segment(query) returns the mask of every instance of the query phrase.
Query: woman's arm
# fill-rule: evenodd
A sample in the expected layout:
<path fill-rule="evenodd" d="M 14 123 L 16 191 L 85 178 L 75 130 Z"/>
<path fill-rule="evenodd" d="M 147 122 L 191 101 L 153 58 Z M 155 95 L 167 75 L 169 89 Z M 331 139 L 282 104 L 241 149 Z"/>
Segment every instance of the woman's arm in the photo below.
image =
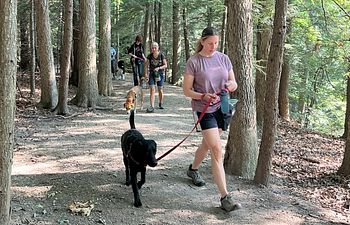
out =
<path fill-rule="evenodd" d="M 183 87 L 183 91 L 184 95 L 193 99 L 209 101 L 207 100 L 211 99 L 215 99 L 217 96 L 214 94 L 207 93 L 203 93 L 195 92 L 193 89 L 194 76 L 189 74 L 185 74 L 184 76 Z"/>
<path fill-rule="evenodd" d="M 167 62 L 165 58 L 163 58 L 162 63 L 164 65 L 155 68 L 154 70 L 157 71 L 161 70 L 165 70 L 167 67 Z"/>
<path fill-rule="evenodd" d="M 130 55 L 133 59 L 135 57 L 132 50 L 134 48 L 134 44 L 133 43 L 130 47 L 129 49 L 128 47 L 128 55 Z"/>
<path fill-rule="evenodd" d="M 193 91 L 193 87 L 194 77 L 193 75 L 185 74 L 184 73 L 183 88 L 183 92 L 186 97 L 189 97 L 193 99 L 201 99 L 202 94 L 197 92 Z"/>
<path fill-rule="evenodd" d="M 235 91 L 236 90 L 238 86 L 236 81 L 235 78 L 234 73 L 232 68 L 229 72 L 228 79 L 228 80 L 225 84 L 226 88 L 231 92 Z"/>
<path fill-rule="evenodd" d="M 163 65 L 159 68 L 162 69 L 166 69 L 167 67 L 167 61 L 164 57 L 163 59 Z"/>

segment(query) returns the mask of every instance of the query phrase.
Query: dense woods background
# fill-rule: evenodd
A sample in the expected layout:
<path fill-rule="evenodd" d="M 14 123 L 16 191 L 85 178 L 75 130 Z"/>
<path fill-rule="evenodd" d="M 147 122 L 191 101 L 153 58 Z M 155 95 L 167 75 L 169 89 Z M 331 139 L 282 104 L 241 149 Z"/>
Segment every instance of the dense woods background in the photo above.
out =
<path fill-rule="evenodd" d="M 288 70 L 287 74 L 289 111 L 284 113 L 301 123 L 304 127 L 318 130 L 322 132 L 338 136 L 344 133 L 344 113 L 346 109 L 346 89 L 347 75 L 349 71 L 349 57 L 347 53 L 349 46 L 349 7 L 347 1 L 300 1 L 294 0 L 289 2 L 286 43 L 284 61 L 284 68 Z M 176 84 L 181 77 L 181 72 L 187 57 L 186 53 L 193 53 L 194 47 L 202 29 L 209 24 L 219 29 L 227 36 L 235 35 L 227 32 L 226 21 L 227 12 L 222 1 L 192 1 L 110 1 L 110 43 L 115 43 L 118 49 L 118 58 L 130 63 L 126 50 L 133 42 L 137 33 L 145 36 L 144 41 L 148 46 L 153 41 L 160 42 L 161 49 L 167 56 L 171 66 L 169 73 L 169 81 Z M 264 66 L 266 62 L 268 47 L 271 34 L 274 9 L 274 1 L 252 1 L 252 27 L 254 31 L 253 55 L 251 56 L 254 64 L 254 74 L 257 74 L 256 83 L 264 73 Z M 30 50 L 31 32 L 31 1 L 18 1 L 18 12 L 20 16 L 18 21 L 19 45 L 19 52 L 18 61 L 20 70 L 29 72 L 31 67 L 30 60 L 32 55 Z M 59 76 L 59 62 L 63 48 L 63 27 L 64 23 L 62 1 L 53 0 L 48 2 L 51 30 L 51 45 L 53 53 L 56 72 Z M 78 38 L 78 28 L 79 6 L 78 1 L 74 1 L 74 31 L 75 35 L 74 40 Z M 173 78 L 173 54 L 176 55 L 179 76 Z M 221 40 L 225 41 L 220 50 L 228 52 L 227 46 L 233 44 L 224 36 Z M 103 16 L 99 16 L 94 22 L 97 33 Z M 101 12 L 105 16 L 105 11 L 99 11 L 105 4 L 96 4 L 96 16 Z M 256 87 L 257 97 L 262 91 L 264 84 L 257 83 Z M 97 35 L 95 46 L 99 47 L 101 36 Z M 174 41 L 177 48 L 173 51 Z M 43 21 L 44 17 L 40 17 L 39 22 Z M 126 67 L 130 70 L 130 65 Z"/>
<path fill-rule="evenodd" d="M 276 130 L 277 120 L 295 121 L 303 128 L 311 129 L 337 137 L 347 138 L 344 159 L 338 172 L 348 176 L 350 172 L 350 138 L 349 130 L 350 102 L 350 2 L 346 0 L 313 1 L 291 0 L 278 1 L 266 0 L 209 1 L 199 0 L 143 0 L 80 1 L 76 0 L 22 0 L 0 3 L 0 9 L 7 13 L 0 13 L 1 33 L 0 45 L 1 49 L 0 96 L 1 107 L 0 114 L 2 121 L 1 142 L 11 144 L 1 147 L 1 156 L 8 156 L 11 148 L 13 121 L 12 111 L 8 111 L 14 101 L 14 88 L 7 82 L 15 80 L 15 76 L 29 76 L 32 97 L 40 95 L 40 107 L 64 115 L 69 114 L 67 107 L 67 94 L 69 85 L 78 87 L 77 95 L 70 101 L 80 107 L 96 107 L 100 105 L 99 96 L 109 96 L 113 94 L 109 64 L 109 46 L 116 46 L 119 60 L 124 60 L 129 71 L 131 67 L 127 50 L 137 34 L 143 34 L 146 54 L 152 41 L 158 41 L 168 60 L 167 82 L 181 86 L 183 69 L 186 61 L 193 52 L 197 41 L 203 28 L 211 25 L 221 31 L 221 44 L 219 50 L 225 52 L 232 60 L 239 87 L 235 95 L 240 101 L 231 128 L 225 158 L 225 165 L 228 173 L 242 176 L 263 184 L 268 184 Z M 7 157 L 0 157 L 2 186 L 10 170 Z M 17 75 L 13 71 L 8 64 L 9 58 L 13 57 L 13 40 L 17 46 Z M 6 219 L 7 206 L 1 204 L 0 210 L 1 214 L 0 223 Z M 13 32 L 14 27 L 7 25 L 17 22 L 16 36 Z M 40 93 L 35 93 L 36 81 L 40 86 Z M 6 100 L 10 96 L 11 101 Z"/>

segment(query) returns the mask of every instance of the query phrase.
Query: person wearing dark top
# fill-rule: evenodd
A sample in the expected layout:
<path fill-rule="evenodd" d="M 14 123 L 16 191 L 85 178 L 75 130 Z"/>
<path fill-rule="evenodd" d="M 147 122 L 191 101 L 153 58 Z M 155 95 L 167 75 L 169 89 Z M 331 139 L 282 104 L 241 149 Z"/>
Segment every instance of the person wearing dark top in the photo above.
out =
<path fill-rule="evenodd" d="M 128 53 L 131 57 L 131 63 L 133 71 L 133 80 L 134 86 L 140 85 L 138 84 L 141 82 L 139 82 L 144 73 L 144 62 L 146 59 L 145 55 L 144 54 L 144 48 L 142 43 L 142 39 L 143 40 L 141 35 L 137 35 L 135 39 L 135 41 L 131 46 L 128 51 Z"/>
<path fill-rule="evenodd" d="M 167 61 L 164 55 L 164 54 L 159 51 L 159 46 L 157 42 L 153 42 L 151 45 L 151 53 L 147 56 L 146 67 L 145 65 L 146 71 L 146 75 L 149 79 L 148 84 L 149 82 L 150 90 L 150 106 L 151 107 L 147 108 L 147 112 L 153 112 L 154 110 L 155 94 L 155 86 L 157 86 L 158 90 L 159 105 L 159 109 L 164 109 L 163 106 L 164 95 L 163 94 L 163 88 L 165 77 L 165 70 L 167 67 Z"/>

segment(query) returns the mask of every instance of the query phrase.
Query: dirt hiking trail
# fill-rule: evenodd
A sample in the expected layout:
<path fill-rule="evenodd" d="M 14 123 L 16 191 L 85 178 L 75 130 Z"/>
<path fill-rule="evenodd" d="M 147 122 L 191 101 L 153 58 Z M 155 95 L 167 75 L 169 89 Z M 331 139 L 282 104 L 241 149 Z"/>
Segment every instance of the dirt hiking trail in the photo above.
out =
<path fill-rule="evenodd" d="M 146 182 L 141 191 L 141 200 L 144 205 L 140 208 L 133 207 L 133 195 L 131 187 L 124 185 L 125 179 L 120 142 L 120 137 L 129 127 L 128 116 L 123 108 L 126 92 L 131 86 L 131 80 L 123 81 L 113 81 L 116 97 L 103 97 L 102 102 L 107 106 L 106 110 L 88 110 L 69 105 L 71 116 L 53 116 L 48 112 L 37 108 L 32 104 L 17 108 L 15 146 L 12 173 L 12 225 L 52 225 L 59 224 L 82 225 L 143 225 L 240 224 L 263 225 L 287 225 L 349 224 L 349 218 L 340 213 L 322 207 L 318 204 L 299 197 L 291 192 L 276 172 L 273 172 L 271 186 L 267 188 L 255 186 L 251 181 L 227 175 L 228 188 L 235 200 L 242 204 L 243 209 L 228 213 L 219 208 L 219 195 L 211 175 L 210 156 L 205 160 L 200 170 L 207 184 L 200 188 L 192 185 L 185 173 L 193 158 L 194 153 L 201 140 L 201 133 L 195 132 L 178 148 L 160 161 L 156 168 L 147 168 Z M 149 104 L 149 90 L 145 90 L 146 95 L 144 111 L 138 111 L 135 117 L 136 127 L 148 139 L 154 139 L 158 146 L 157 157 L 165 152 L 182 140 L 194 126 L 189 100 L 184 97 L 180 87 L 165 84 L 165 109 L 161 110 L 156 108 L 154 113 L 146 113 L 145 109 Z M 72 213 L 67 207 L 74 202 L 86 203 L 93 207 L 88 216 Z M 228 132 L 223 135 L 223 148 L 226 143 Z M 158 105 L 158 99 L 156 94 L 156 106 Z"/>

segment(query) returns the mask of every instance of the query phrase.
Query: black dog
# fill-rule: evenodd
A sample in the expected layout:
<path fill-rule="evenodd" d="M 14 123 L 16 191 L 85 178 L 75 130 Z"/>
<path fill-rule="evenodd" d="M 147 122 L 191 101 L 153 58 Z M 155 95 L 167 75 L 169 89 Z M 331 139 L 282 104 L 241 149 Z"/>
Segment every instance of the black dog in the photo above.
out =
<path fill-rule="evenodd" d="M 131 129 L 127 131 L 122 135 L 121 139 L 121 143 L 123 154 L 123 159 L 125 167 L 126 179 L 125 184 L 129 186 L 131 182 L 134 198 L 134 206 L 137 207 L 143 206 L 142 205 L 139 194 L 139 190 L 145 182 L 146 170 L 147 165 L 154 167 L 157 165 L 156 154 L 156 142 L 153 140 L 146 140 L 140 132 L 135 128 L 134 117 L 134 110 L 131 110 L 129 120 L 130 125 Z M 141 180 L 137 182 L 137 174 L 139 171 L 141 174 Z"/>
<path fill-rule="evenodd" d="M 125 74 L 125 62 L 123 60 L 119 60 L 117 63 L 118 70 L 119 69 L 123 70 L 122 71 L 122 74 Z"/>

